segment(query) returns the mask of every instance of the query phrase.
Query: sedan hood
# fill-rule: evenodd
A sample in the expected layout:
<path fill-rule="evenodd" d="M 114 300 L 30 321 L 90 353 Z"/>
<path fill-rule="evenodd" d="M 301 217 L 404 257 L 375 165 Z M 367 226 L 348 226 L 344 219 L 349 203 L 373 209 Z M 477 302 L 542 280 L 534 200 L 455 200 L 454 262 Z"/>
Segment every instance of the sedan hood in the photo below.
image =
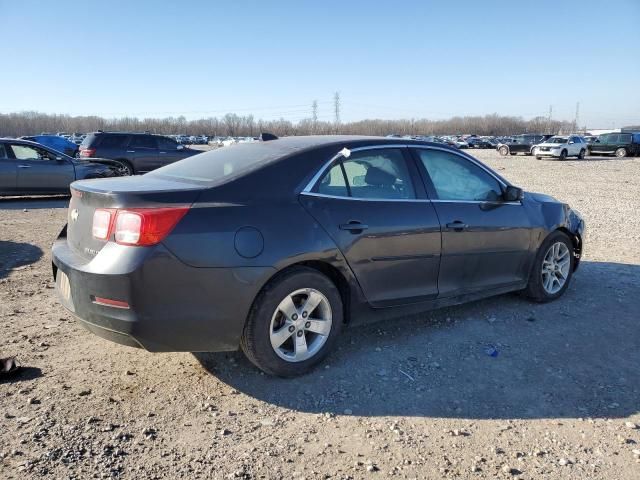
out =
<path fill-rule="evenodd" d="M 559 148 L 564 146 L 568 144 L 552 143 L 542 143 L 535 146 L 539 147 L 543 147 L 542 146 L 546 147 Z"/>

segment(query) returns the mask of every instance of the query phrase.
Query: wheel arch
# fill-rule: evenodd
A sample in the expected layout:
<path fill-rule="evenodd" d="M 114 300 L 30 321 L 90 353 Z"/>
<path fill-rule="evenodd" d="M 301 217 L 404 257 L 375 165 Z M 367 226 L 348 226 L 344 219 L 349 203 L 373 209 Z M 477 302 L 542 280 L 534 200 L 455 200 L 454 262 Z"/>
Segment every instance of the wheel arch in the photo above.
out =
<path fill-rule="evenodd" d="M 266 280 L 256 295 L 253 302 L 254 304 L 262 291 L 276 281 L 282 276 L 292 270 L 301 267 L 305 267 L 317 271 L 329 279 L 337 288 L 342 300 L 343 308 L 343 323 L 349 323 L 351 316 L 352 305 L 358 301 L 358 293 L 359 287 L 354 278 L 347 278 L 347 275 L 337 267 L 329 262 L 324 260 L 304 260 L 289 264 L 278 270 Z"/>
<path fill-rule="evenodd" d="M 574 271 L 577 269 L 582 255 L 582 248 L 583 244 L 581 235 L 577 232 L 573 232 L 564 226 L 560 226 L 553 231 L 559 231 L 567 235 L 571 241 L 573 247 L 575 260 L 574 267 Z M 554 232 L 552 231 L 550 234 Z"/>

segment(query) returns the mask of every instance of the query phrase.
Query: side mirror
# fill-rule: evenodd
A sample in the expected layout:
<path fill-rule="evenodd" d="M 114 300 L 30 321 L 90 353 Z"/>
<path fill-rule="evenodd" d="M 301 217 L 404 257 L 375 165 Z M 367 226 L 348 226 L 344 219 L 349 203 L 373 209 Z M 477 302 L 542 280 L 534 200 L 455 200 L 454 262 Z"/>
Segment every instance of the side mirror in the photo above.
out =
<path fill-rule="evenodd" d="M 568 144 L 571 144 L 569 145 L 576 143 L 573 141 L 569 141 Z"/>
<path fill-rule="evenodd" d="M 514 202 L 522 200 L 524 196 L 524 192 L 521 188 L 513 186 L 507 186 L 503 194 L 504 200 L 508 202 Z"/>

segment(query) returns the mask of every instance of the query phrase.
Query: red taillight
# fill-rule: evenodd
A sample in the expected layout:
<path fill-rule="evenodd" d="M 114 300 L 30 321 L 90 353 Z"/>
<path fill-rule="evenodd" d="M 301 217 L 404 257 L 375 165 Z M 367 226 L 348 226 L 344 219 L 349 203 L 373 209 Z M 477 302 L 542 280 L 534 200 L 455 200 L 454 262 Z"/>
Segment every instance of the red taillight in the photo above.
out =
<path fill-rule="evenodd" d="M 93 237 L 102 240 L 107 240 L 111 233 L 111 229 L 116 210 L 112 209 L 96 209 L 93 216 L 92 233 Z"/>
<path fill-rule="evenodd" d="M 80 152 L 80 157 L 91 157 L 95 154 L 96 150 L 95 148 L 80 148 L 79 154 Z"/>
<path fill-rule="evenodd" d="M 156 244 L 163 240 L 173 229 L 180 220 L 188 211 L 190 207 L 175 207 L 171 208 L 145 208 L 125 210 L 119 210 L 116 217 L 115 228 L 115 239 L 117 243 L 125 245 L 147 246 Z"/>
<path fill-rule="evenodd" d="M 124 245 L 143 246 L 155 245 L 164 239 L 172 230 L 189 209 L 189 207 L 183 207 L 155 208 L 144 208 L 124 210 L 108 209 L 96 209 L 94 213 L 92 231 L 93 237 L 102 240 L 108 240 L 114 232 L 116 243 Z"/>

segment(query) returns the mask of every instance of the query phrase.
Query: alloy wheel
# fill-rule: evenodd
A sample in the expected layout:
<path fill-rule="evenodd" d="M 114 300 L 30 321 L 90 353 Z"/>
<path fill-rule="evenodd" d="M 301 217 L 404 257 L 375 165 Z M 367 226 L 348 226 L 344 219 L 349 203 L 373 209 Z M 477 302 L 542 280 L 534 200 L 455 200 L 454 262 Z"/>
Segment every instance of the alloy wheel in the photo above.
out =
<path fill-rule="evenodd" d="M 570 252 L 568 246 L 563 242 L 556 242 L 550 246 L 546 253 L 542 263 L 542 285 L 546 293 L 553 295 L 560 291 L 564 286 L 567 281 L 571 264 Z"/>
<path fill-rule="evenodd" d="M 621 158 L 626 156 L 627 152 L 626 153 L 626 149 L 622 148 L 618 148 L 615 152 L 616 157 L 617 157 Z"/>
<path fill-rule="evenodd" d="M 116 165 L 115 169 L 119 176 L 129 176 L 133 175 L 133 173 L 131 168 L 128 164 L 120 162 L 118 162 L 117 167 Z"/>
<path fill-rule="evenodd" d="M 271 345 L 276 354 L 285 361 L 292 362 L 300 362 L 308 359 L 317 354 L 326 342 L 331 332 L 332 322 L 332 311 L 328 299 L 318 290 L 311 288 L 303 288 L 295 291 L 286 296 L 279 304 L 272 316 L 269 329 Z"/>

